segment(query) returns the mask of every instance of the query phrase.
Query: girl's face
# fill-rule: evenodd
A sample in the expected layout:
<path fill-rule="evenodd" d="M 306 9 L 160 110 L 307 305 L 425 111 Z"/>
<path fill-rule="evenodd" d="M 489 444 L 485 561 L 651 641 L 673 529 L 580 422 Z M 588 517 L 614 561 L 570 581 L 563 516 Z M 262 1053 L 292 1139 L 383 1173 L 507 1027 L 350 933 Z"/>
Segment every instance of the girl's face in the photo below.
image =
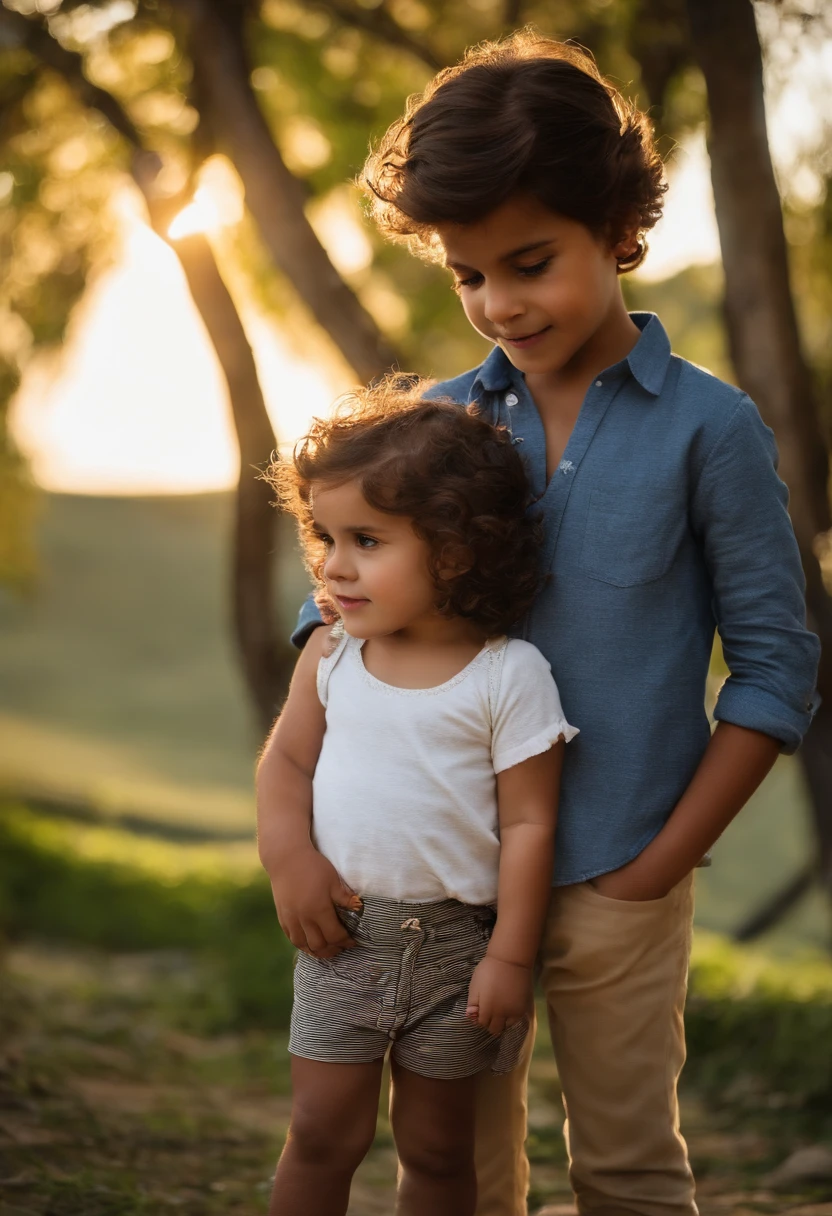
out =
<path fill-rule="evenodd" d="M 315 530 L 328 549 L 323 571 L 327 591 L 341 614 L 346 631 L 354 637 L 367 638 L 387 635 L 441 620 L 435 608 L 437 593 L 428 567 L 429 547 L 414 531 L 408 518 L 379 512 L 367 503 L 357 481 L 334 486 L 318 483 L 312 486 L 311 504 Z"/>
<path fill-rule="evenodd" d="M 619 291 L 616 255 L 626 251 L 620 245 L 613 249 L 581 223 L 550 211 L 533 197 L 515 195 L 482 220 L 468 225 L 440 224 L 437 230 L 467 318 L 481 334 L 501 347 L 514 366 L 527 375 L 548 375 L 583 370 L 584 363 L 606 365 L 607 347 L 616 342 L 626 310 Z M 635 244 L 634 238 L 621 242 L 626 249 Z"/>

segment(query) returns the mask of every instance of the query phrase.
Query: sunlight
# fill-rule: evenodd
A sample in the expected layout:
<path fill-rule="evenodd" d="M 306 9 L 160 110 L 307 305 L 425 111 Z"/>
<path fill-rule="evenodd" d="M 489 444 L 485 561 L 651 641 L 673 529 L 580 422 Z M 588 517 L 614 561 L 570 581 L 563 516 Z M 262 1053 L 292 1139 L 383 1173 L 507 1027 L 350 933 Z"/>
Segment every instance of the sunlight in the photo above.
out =
<path fill-rule="evenodd" d="M 73 320 L 62 356 L 39 360 L 28 371 L 14 404 L 12 422 L 16 439 L 31 460 L 34 477 L 45 488 L 56 491 L 109 494 L 184 493 L 226 489 L 237 481 L 238 459 L 224 378 L 173 251 L 142 222 L 135 201 L 128 191 L 114 202 L 122 233 L 121 256 L 115 265 L 93 281 Z M 327 413 L 334 396 L 348 385 L 334 381 L 326 368 L 313 367 L 295 358 L 273 324 L 249 302 L 242 316 L 253 348 L 267 405 L 280 442 L 291 442 L 306 429 L 313 414 Z"/>
<path fill-rule="evenodd" d="M 223 156 L 213 156 L 206 161 L 199 174 L 199 183 L 192 202 L 175 217 L 168 230 L 169 237 L 175 241 L 197 233 L 217 234 L 225 227 L 232 227 L 242 220 L 244 211 L 243 190 L 239 178 L 231 165 Z"/>

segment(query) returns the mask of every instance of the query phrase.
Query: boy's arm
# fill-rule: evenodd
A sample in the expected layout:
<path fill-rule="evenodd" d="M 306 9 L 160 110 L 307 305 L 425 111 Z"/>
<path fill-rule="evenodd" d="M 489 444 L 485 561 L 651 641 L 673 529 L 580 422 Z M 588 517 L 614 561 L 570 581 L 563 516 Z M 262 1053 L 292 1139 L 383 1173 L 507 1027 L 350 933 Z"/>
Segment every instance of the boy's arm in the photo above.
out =
<path fill-rule="evenodd" d="M 313 593 L 310 593 L 304 601 L 299 611 L 295 628 L 290 637 L 291 644 L 300 650 L 304 648 L 310 637 L 318 627 L 324 623 Z"/>
<path fill-rule="evenodd" d="M 315 849 L 310 836 L 312 809 L 312 781 L 325 730 L 325 712 L 316 692 L 317 665 L 329 641 L 328 630 L 315 631 L 298 660 L 286 704 L 265 745 L 257 769 L 257 830 L 259 857 L 270 878 L 280 925 L 296 947 L 325 958 L 354 943 L 335 912 L 334 903 L 350 907 L 356 898 L 342 883 L 334 867 Z"/>
<path fill-rule="evenodd" d="M 712 584 L 714 613 L 730 675 L 719 694 L 715 711 L 718 725 L 690 784 L 661 832 L 631 864 L 592 881 L 600 893 L 616 898 L 640 900 L 662 897 L 690 871 L 711 847 L 768 773 L 779 751 L 794 752 L 812 720 L 819 642 L 805 627 L 804 581 L 798 549 L 787 511 L 788 491 L 776 474 L 776 450 L 771 433 L 748 398 L 742 396 L 706 460 L 691 504 L 691 523 L 699 538 Z"/>
<path fill-rule="evenodd" d="M 565 744 L 560 740 L 547 751 L 501 772 L 496 776 L 501 847 L 498 886 L 498 917 L 485 957 L 475 971 L 470 988 L 468 1013 L 496 1035 L 525 1015 L 530 999 L 533 968 L 550 899 L 559 785 Z"/>
<path fill-rule="evenodd" d="M 640 901 L 662 898 L 695 867 L 756 790 L 773 765 L 782 746 L 781 741 L 765 734 L 722 721 L 717 727 L 693 778 L 663 829 L 634 861 L 619 869 L 592 879 L 592 885 L 602 894 L 615 899 Z"/>

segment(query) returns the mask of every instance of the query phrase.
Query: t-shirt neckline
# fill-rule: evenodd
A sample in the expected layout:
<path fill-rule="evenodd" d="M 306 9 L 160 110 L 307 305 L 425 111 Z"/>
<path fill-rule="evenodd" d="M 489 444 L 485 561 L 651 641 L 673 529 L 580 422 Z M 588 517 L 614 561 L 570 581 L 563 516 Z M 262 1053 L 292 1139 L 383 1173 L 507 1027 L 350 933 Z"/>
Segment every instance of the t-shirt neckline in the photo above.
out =
<path fill-rule="evenodd" d="M 365 666 L 362 651 L 366 639 L 350 638 L 349 647 L 356 661 L 363 680 L 372 687 L 387 694 L 400 694 L 405 696 L 422 695 L 435 695 L 446 691 L 461 683 L 495 646 L 504 642 L 505 636 L 488 640 L 477 654 L 457 673 L 441 684 L 424 688 L 407 688 L 389 684 L 377 678 Z"/>

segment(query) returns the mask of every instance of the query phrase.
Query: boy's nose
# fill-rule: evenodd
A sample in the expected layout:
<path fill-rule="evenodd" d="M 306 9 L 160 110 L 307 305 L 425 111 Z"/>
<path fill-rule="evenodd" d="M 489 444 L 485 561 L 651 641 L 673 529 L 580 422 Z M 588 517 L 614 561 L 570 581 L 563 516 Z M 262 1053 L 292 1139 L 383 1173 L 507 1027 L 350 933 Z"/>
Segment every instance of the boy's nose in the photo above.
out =
<path fill-rule="evenodd" d="M 494 285 L 486 288 L 485 299 L 485 317 L 492 325 L 500 327 L 505 325 L 523 314 L 524 310 L 522 303 L 511 288 L 507 286 Z"/>

